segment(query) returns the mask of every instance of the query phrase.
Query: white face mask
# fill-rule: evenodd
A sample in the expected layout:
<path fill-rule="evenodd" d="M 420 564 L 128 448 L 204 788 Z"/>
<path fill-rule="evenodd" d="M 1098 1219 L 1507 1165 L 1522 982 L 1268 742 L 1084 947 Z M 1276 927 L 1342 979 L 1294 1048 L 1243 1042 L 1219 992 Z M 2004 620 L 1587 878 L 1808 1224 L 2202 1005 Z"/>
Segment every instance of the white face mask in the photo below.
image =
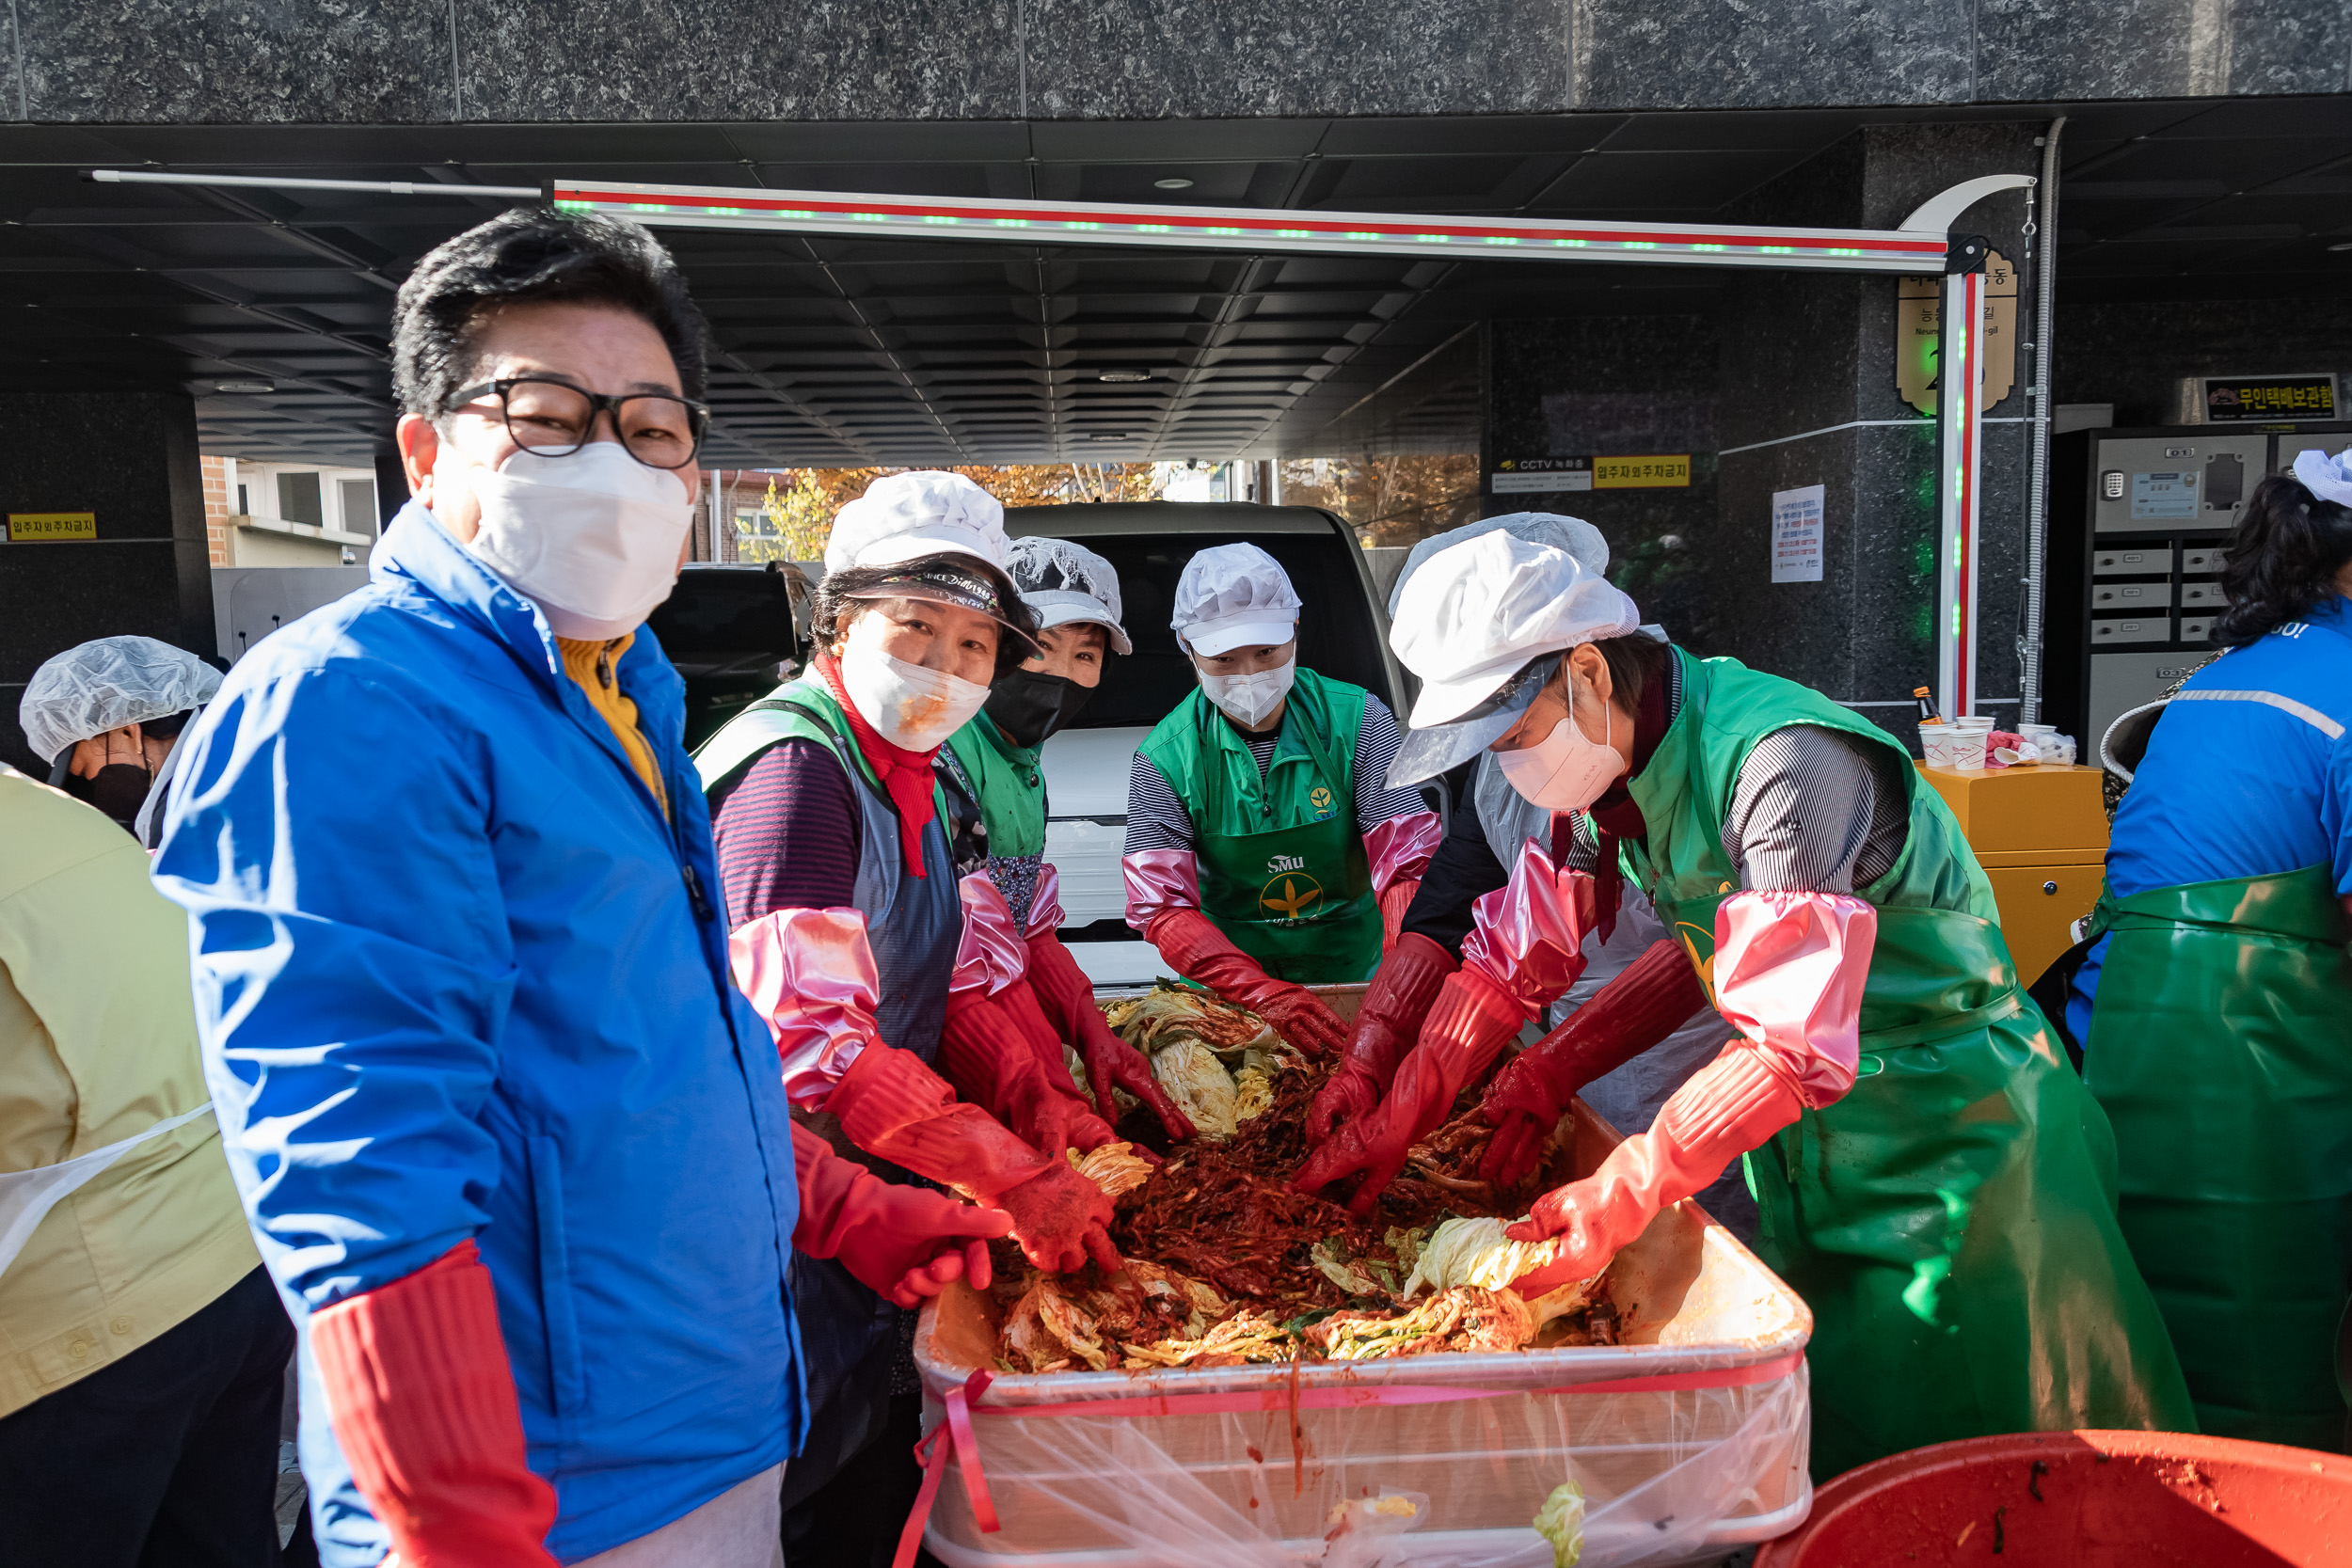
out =
<path fill-rule="evenodd" d="M 616 443 L 599 441 L 562 458 L 543 457 L 525 448 L 510 455 L 496 470 L 476 470 L 468 477 L 482 512 L 479 531 L 466 547 L 521 594 L 539 606 L 556 635 L 576 640 L 612 640 L 634 630 L 671 593 L 691 517 L 691 501 L 678 475 L 641 464 Z"/>
<path fill-rule="evenodd" d="M 1215 705 L 1244 725 L 1253 727 L 1264 721 L 1291 690 L 1295 677 L 1295 655 L 1274 669 L 1248 674 L 1219 675 L 1201 673 L 1199 677 L 1203 691 Z"/>
<path fill-rule="evenodd" d="M 890 743 L 907 751 L 927 752 L 940 745 L 973 718 L 989 698 L 990 687 L 899 659 L 854 638 L 846 643 L 837 662 L 843 687 L 859 713 Z"/>
<path fill-rule="evenodd" d="M 1613 745 L 1613 710 L 1604 702 L 1605 741 L 1594 742 L 1583 734 L 1571 714 L 1560 721 L 1544 739 L 1533 745 L 1497 754 L 1502 774 L 1517 792 L 1534 804 L 1555 811 L 1587 809 L 1624 770 L 1625 763 Z"/>

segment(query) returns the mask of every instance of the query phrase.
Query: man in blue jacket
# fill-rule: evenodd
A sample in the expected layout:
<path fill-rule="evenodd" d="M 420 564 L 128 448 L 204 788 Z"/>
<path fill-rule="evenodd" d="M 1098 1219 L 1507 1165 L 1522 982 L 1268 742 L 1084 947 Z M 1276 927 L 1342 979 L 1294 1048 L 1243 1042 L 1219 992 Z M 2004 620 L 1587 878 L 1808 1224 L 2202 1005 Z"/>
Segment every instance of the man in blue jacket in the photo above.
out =
<path fill-rule="evenodd" d="M 642 621 L 669 592 L 685 549 L 704 422 L 704 325 L 666 252 L 634 224 L 539 211 L 508 213 L 429 253 L 401 291 L 393 323 L 400 444 L 413 495 L 375 552 L 370 586 L 272 636 L 242 659 L 186 743 L 154 875 L 192 917 L 198 1028 L 226 1148 L 263 1258 L 301 1331 L 302 1455 L 324 1563 L 436 1565 L 674 1562 L 764 1568 L 777 1559 L 778 1470 L 803 1438 L 805 1401 L 786 1266 L 796 1243 L 907 1305 L 967 1272 L 985 1283 L 986 1245 L 1008 1217 L 878 1180 L 793 1130 L 769 1031 L 734 989 L 704 797 L 681 745 L 682 684 Z"/>

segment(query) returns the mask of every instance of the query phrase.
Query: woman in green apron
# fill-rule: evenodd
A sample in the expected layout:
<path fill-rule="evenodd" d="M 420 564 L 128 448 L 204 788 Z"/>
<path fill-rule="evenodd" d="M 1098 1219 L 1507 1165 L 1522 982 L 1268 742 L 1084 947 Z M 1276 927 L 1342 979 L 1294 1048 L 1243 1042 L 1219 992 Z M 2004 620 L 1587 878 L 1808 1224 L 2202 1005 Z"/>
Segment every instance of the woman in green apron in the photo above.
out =
<path fill-rule="evenodd" d="M 1177 972 L 1257 1012 L 1300 1048 L 1318 1053 L 1343 1049 L 1348 1028 L 1305 986 L 1366 980 L 1380 958 L 1441 834 L 1438 820 L 1416 792 L 1381 783 L 1400 739 L 1393 714 L 1367 690 L 1296 666 L 1298 597 L 1282 568 L 1258 546 L 1239 543 L 1202 550 L 1186 562 L 1174 594 L 1172 626 L 1200 686 L 1156 726 L 1139 749 L 1131 772 L 1124 859 L 1128 925 L 1143 932 Z"/>
<path fill-rule="evenodd" d="M 1077 716 L 1104 677 L 1107 654 L 1131 655 L 1116 571 L 1102 556 L 1070 541 L 1030 536 L 1010 542 L 1005 566 L 1037 626 L 1037 653 L 993 682 L 983 709 L 952 736 L 936 759 L 957 843 L 974 845 L 985 870 L 961 883 L 965 929 L 950 982 L 949 1035 L 961 1027 L 963 996 L 985 992 L 1023 1033 L 1057 1087 L 1069 1085 L 1065 1042 L 1082 1066 L 1103 1122 L 1116 1124 L 1115 1086 L 1141 1100 L 1172 1140 L 1190 1139 L 1197 1130 L 1156 1081 L 1146 1059 L 1107 1026 L 1094 1002 L 1092 985 L 1059 939 L 1058 872 L 1045 857 L 1048 810 L 1041 753 L 1045 741 Z M 996 1053 L 977 1053 L 987 1070 L 974 1073 L 960 1052 L 946 1059 L 947 1075 L 961 1096 L 988 1107 L 1019 1131 L 1024 1122 L 1015 1106 L 1001 1102 Z"/>
<path fill-rule="evenodd" d="M 1391 777 L 1407 780 L 1492 748 L 1516 789 L 1552 810 L 1586 809 L 1621 841 L 1623 871 L 1641 884 L 1736 1034 L 1721 1056 L 1674 1093 L 1649 1131 L 1625 1141 L 1593 1175 L 1543 1196 L 1514 1236 L 1563 1238 L 1561 1256 L 1527 1287 L 1597 1273 L 1655 1216 L 1743 1155 L 1763 1220 L 1761 1255 L 1813 1307 L 1814 1472 L 1821 1477 L 1909 1447 L 1994 1433 L 2090 1427 L 2188 1429 L 2192 1418 L 2171 1344 L 2115 1223 L 2116 1161 L 2107 1126 L 2017 984 L 1987 880 L 1947 811 L 1886 733 L 1800 685 L 1632 636 L 1580 636 L 1600 615 L 1562 611 L 1617 594 L 1559 552 L 1493 533 L 1435 557 L 1408 588 L 1391 641 L 1424 683 L 1416 729 Z M 1529 852 L 1486 916 L 1506 936 L 1534 868 Z"/>
<path fill-rule="evenodd" d="M 2221 583 L 2230 603 L 2213 636 L 2228 652 L 2196 673 L 2161 711 L 2115 817 L 2091 950 L 2074 977 L 2069 1014 L 2085 1041 L 2085 1080 L 2114 1125 L 2122 1177 L 2122 1225 L 2170 1329 L 2205 1433 L 2332 1449 L 2346 1446 L 2346 1405 L 2337 1381 L 2339 1331 L 2352 1287 L 2352 456 L 2311 452 L 2256 490 L 2230 548 Z"/>

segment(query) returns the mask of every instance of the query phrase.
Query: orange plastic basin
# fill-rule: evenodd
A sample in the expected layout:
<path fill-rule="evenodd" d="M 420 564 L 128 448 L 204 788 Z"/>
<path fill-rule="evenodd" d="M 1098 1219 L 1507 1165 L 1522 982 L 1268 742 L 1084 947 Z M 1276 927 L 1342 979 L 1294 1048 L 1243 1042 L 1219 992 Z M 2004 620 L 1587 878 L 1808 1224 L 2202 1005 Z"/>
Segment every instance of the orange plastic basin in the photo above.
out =
<path fill-rule="evenodd" d="M 1854 1468 L 1820 1489 L 1805 1527 L 1761 1548 L 1755 1568 L 1931 1568 L 1978 1563 L 2011 1568 L 2333 1568 L 2352 1563 L 2352 1459 L 2300 1449 L 2218 1438 L 2140 1432 L 2084 1431 L 1993 1436 L 1918 1449 Z"/>

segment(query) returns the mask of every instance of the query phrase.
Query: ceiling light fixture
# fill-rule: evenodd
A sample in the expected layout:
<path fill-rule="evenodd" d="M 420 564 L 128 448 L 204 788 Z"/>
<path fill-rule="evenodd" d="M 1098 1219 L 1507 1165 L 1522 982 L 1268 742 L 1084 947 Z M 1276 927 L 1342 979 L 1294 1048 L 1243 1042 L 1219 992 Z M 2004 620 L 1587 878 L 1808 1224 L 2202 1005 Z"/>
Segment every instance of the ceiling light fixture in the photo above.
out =
<path fill-rule="evenodd" d="M 230 394 L 269 394 L 275 391 L 274 385 L 264 381 L 237 380 L 216 382 L 214 388 L 216 392 Z"/>
<path fill-rule="evenodd" d="M 1181 177 L 1169 177 L 1157 180 L 1153 182 L 1156 189 L 1174 191 L 1191 189 L 1196 182 L 1188 178 Z"/>
<path fill-rule="evenodd" d="M 1148 381 L 1151 375 L 1148 372 L 1134 370 L 1112 370 L 1099 372 L 1098 380 L 1108 383 L 1138 383 Z"/>
<path fill-rule="evenodd" d="M 2352 240 L 2329 245 L 2326 248 L 2330 253 L 2352 251 Z"/>

